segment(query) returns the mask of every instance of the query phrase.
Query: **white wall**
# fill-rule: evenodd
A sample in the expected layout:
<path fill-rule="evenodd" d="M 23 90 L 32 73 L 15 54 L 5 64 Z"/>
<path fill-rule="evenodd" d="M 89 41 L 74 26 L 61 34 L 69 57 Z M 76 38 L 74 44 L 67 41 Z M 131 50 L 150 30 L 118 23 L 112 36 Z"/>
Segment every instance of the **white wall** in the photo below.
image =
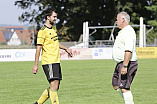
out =
<path fill-rule="evenodd" d="M 20 45 L 21 43 L 21 42 L 16 32 L 14 32 L 11 38 L 7 43 L 9 45 Z"/>

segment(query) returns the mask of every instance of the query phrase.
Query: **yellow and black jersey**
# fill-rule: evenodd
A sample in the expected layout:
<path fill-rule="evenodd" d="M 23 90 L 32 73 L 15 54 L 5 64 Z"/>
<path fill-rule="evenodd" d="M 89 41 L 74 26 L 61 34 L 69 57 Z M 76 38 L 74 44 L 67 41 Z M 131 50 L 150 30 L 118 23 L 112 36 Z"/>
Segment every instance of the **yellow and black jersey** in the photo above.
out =
<path fill-rule="evenodd" d="M 51 28 L 50 28 L 45 25 L 39 30 L 37 38 L 37 44 L 41 44 L 42 46 L 42 55 L 41 57 L 42 65 L 56 63 L 60 63 L 60 55 L 59 42 L 58 37 L 56 31 L 57 33 L 56 27 L 54 26 Z"/>

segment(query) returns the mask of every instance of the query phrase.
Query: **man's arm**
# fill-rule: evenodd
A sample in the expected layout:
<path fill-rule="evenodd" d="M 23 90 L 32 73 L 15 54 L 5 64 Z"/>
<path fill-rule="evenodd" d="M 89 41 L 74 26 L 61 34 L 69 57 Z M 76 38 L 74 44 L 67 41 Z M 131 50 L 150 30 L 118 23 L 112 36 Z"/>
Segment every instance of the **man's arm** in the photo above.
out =
<path fill-rule="evenodd" d="M 42 45 L 39 45 L 38 43 L 35 56 L 35 61 L 34 66 L 32 70 L 33 74 L 36 74 L 38 71 L 38 64 L 41 48 L 42 50 Z"/>
<path fill-rule="evenodd" d="M 127 73 L 127 67 L 124 67 L 124 66 L 128 66 L 129 60 L 130 62 L 131 54 L 133 54 L 129 51 L 125 51 L 124 61 L 123 62 L 123 67 L 121 69 L 121 74 L 123 75 Z"/>
<path fill-rule="evenodd" d="M 60 43 L 59 44 L 59 48 L 65 50 L 69 55 L 71 58 L 73 55 L 71 50 L 70 50 Z"/>

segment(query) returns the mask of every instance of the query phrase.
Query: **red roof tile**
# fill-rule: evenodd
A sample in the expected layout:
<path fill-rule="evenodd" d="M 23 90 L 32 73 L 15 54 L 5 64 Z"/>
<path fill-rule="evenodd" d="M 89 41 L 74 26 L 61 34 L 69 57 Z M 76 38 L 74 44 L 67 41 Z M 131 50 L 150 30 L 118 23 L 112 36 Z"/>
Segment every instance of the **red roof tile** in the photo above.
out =
<path fill-rule="evenodd" d="M 16 29 L 14 30 L 19 29 L 25 30 L 24 26 L 3 26 L 0 28 L 4 31 L 5 31 L 9 29 Z"/>
<path fill-rule="evenodd" d="M 6 40 L 4 36 L 2 31 L 0 29 L 0 42 L 6 42 Z"/>
<path fill-rule="evenodd" d="M 15 31 L 20 39 L 22 43 L 23 42 L 28 42 L 26 43 L 30 45 L 31 43 L 31 38 L 30 40 L 31 34 L 30 35 L 29 30 L 25 30 L 21 31 L 19 30 L 15 30 Z"/>

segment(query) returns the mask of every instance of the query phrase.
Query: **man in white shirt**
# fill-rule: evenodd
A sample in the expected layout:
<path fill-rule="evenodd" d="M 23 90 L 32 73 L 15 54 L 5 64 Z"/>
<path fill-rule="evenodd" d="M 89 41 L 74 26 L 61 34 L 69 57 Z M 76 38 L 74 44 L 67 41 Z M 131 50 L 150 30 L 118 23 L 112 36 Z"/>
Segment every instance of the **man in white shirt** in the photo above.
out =
<path fill-rule="evenodd" d="M 114 74 L 113 75 L 112 84 L 114 89 L 118 91 L 124 100 L 125 102 L 125 104 L 134 104 L 133 97 L 130 88 L 132 82 L 136 73 L 138 65 L 137 61 L 136 48 L 136 34 L 134 30 L 129 24 L 130 20 L 130 16 L 125 12 L 119 12 L 117 16 L 117 20 L 116 22 L 118 26 L 121 30 L 119 31 L 118 36 L 117 36 L 114 44 L 112 56 L 114 60 L 117 64 L 115 68 Z"/>

